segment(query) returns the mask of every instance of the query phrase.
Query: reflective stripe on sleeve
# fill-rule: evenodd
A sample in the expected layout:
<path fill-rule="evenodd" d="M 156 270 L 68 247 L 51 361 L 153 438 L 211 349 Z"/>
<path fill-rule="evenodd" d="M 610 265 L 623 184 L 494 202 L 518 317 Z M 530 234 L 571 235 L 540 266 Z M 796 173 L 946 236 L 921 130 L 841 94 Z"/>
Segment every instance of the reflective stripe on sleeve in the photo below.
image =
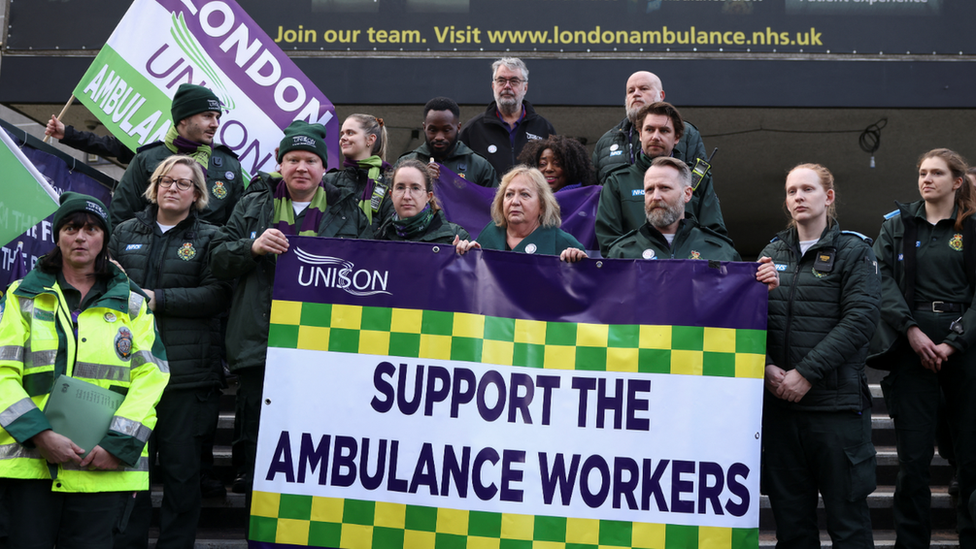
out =
<path fill-rule="evenodd" d="M 126 382 L 130 381 L 130 368 L 126 366 L 118 366 L 94 363 L 83 362 L 79 362 L 74 365 L 73 372 L 73 376 L 93 379 Z"/>
<path fill-rule="evenodd" d="M 30 398 L 25 398 L 16 402 L 0 413 L 0 427 L 6 428 L 25 414 L 38 408 Z"/>
<path fill-rule="evenodd" d="M 146 299 L 136 292 L 130 291 L 128 304 L 129 308 L 129 313 L 130 319 L 134 321 L 139 316 L 142 305 Z"/>
<path fill-rule="evenodd" d="M 29 320 L 33 315 L 34 305 L 34 301 L 31 299 L 21 299 L 20 301 L 21 313 L 24 318 Z"/>
<path fill-rule="evenodd" d="M 27 363 L 25 365 L 25 369 L 42 367 L 48 367 L 53 366 L 56 360 L 57 350 L 34 351 L 29 353 Z"/>
<path fill-rule="evenodd" d="M 0 460 L 22 458 L 40 459 L 41 455 L 38 449 L 29 449 L 18 443 L 11 443 L 13 444 L 0 445 Z"/>
<path fill-rule="evenodd" d="M 0 347 L 0 360 L 11 361 L 23 361 L 23 346 L 20 346 L 9 345 Z"/>
<path fill-rule="evenodd" d="M 169 372 L 168 361 L 159 359 L 153 355 L 151 351 L 143 350 L 141 351 L 137 351 L 134 355 L 131 362 L 133 368 L 140 366 L 147 363 L 153 363 L 164 373 L 168 374 Z"/>
<path fill-rule="evenodd" d="M 143 443 L 147 442 L 152 432 L 153 431 L 138 422 L 130 419 L 119 416 L 113 416 L 109 429 L 135 438 Z"/>

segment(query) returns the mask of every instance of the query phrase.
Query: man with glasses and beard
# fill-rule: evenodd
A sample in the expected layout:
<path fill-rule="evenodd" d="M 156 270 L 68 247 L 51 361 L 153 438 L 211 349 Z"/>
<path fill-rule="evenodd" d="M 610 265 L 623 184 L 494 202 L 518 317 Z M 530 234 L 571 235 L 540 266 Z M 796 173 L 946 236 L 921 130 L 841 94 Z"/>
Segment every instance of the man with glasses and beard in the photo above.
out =
<path fill-rule="evenodd" d="M 524 100 L 528 87 L 528 70 L 524 62 L 517 58 L 501 58 L 492 64 L 492 89 L 495 101 L 483 112 L 467 122 L 461 130 L 460 140 L 491 163 L 498 176 L 502 176 L 515 164 L 522 149 L 529 140 L 546 138 L 556 133 L 551 123 L 536 113 L 531 104 Z"/>

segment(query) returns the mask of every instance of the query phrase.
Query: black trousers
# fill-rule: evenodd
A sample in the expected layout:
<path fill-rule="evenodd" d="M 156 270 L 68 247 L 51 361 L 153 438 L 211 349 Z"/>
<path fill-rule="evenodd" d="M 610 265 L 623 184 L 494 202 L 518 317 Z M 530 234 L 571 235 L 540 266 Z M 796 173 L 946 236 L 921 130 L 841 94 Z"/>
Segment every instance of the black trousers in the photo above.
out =
<path fill-rule="evenodd" d="M 118 517 L 117 511 L 120 492 L 82 493 L 71 493 L 55 492 L 51 490 L 52 480 L 0 479 L 0 490 L 9 520 L 6 540 L 0 540 L 0 547 L 14 549 L 52 549 L 56 545 L 58 549 L 108 549 L 112 547 L 112 531 Z"/>
<path fill-rule="evenodd" d="M 815 549 L 821 547 L 817 519 L 818 492 L 823 498 L 827 521 L 827 529 L 835 549 L 874 548 L 867 497 L 876 487 L 876 453 L 871 440 L 871 422 L 870 409 L 863 412 L 807 412 L 766 405 L 763 415 L 763 484 L 769 499 L 776 523 L 777 548 Z"/>
<path fill-rule="evenodd" d="M 930 506 L 931 500 L 929 467 L 934 454 L 940 397 L 944 394 L 947 419 L 950 427 L 960 489 L 957 510 L 957 524 L 960 546 L 965 549 L 976 549 L 976 529 L 967 506 L 976 486 L 976 362 L 974 353 L 954 353 L 938 374 L 923 368 L 917 356 L 906 343 L 901 351 L 892 358 L 892 371 L 881 381 L 889 413 L 894 420 L 899 466 L 893 505 L 897 548 L 929 548 L 931 532 Z M 924 332 L 938 345 L 948 332 L 949 323 L 959 315 L 917 311 L 915 318 Z"/>

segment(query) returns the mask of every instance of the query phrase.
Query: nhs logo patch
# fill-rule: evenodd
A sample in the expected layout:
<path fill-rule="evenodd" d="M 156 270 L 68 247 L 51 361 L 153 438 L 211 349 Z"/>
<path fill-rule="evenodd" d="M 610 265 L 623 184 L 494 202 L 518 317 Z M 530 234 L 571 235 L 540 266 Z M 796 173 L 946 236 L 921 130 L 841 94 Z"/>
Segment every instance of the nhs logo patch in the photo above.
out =
<path fill-rule="evenodd" d="M 632 196 L 644 196 L 646 192 L 642 189 L 634 189 L 636 190 L 632 190 Z"/>
<path fill-rule="evenodd" d="M 611 151 L 609 155 L 611 157 L 612 157 L 624 154 L 623 153 L 623 151 L 619 151 Z"/>
<path fill-rule="evenodd" d="M 250 235 L 250 238 L 254 239 L 258 237 L 257 236 L 256 231 L 252 231 Z"/>
<path fill-rule="evenodd" d="M 787 265 L 785 264 L 775 264 L 775 266 L 776 270 L 781 272 L 787 270 Z"/>
<path fill-rule="evenodd" d="M 142 245 L 143 244 L 131 244 L 127 246 L 126 245 L 125 251 L 129 251 L 141 249 Z"/>

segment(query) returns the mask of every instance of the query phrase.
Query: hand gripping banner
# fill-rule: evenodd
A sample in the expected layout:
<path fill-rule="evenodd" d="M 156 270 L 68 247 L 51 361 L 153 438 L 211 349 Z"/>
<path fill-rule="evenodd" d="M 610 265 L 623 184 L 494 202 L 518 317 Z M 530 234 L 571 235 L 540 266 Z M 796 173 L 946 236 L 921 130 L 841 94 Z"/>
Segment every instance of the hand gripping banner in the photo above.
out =
<path fill-rule="evenodd" d="M 587 260 L 571 265 L 555 257 L 478 250 L 459 257 L 451 246 L 295 237 L 277 265 L 250 527 L 251 548 L 298 546 L 359 549 L 446 548 L 671 548 L 734 549 L 758 547 L 760 435 L 767 299 L 765 286 L 755 280 L 756 264 L 700 261 Z"/>

